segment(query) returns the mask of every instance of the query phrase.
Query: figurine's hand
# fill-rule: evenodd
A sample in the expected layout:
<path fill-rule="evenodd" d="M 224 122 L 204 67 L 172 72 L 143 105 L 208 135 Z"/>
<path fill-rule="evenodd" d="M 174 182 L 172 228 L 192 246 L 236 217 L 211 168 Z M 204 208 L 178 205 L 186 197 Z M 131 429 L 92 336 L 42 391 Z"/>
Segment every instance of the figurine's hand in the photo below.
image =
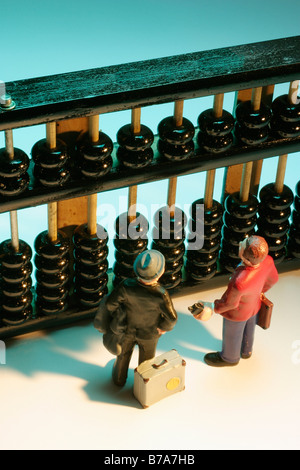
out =
<path fill-rule="evenodd" d="M 202 312 L 197 315 L 194 315 L 194 318 L 200 321 L 207 321 L 212 317 L 214 310 L 214 304 L 210 302 L 202 302 L 204 306 L 204 308 Z"/>
<path fill-rule="evenodd" d="M 157 329 L 157 330 L 160 336 L 161 335 L 162 335 L 166 333 L 167 332 L 158 328 Z"/>

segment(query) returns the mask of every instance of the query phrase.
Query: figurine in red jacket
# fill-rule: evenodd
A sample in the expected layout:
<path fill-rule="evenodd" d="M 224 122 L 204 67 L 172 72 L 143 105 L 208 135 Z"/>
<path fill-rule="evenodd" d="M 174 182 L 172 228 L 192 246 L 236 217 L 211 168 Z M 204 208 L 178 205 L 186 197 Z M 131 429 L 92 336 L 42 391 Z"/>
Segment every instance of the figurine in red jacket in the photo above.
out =
<path fill-rule="evenodd" d="M 217 367 L 238 365 L 240 358 L 251 358 L 254 339 L 254 333 L 257 320 L 257 315 L 260 309 L 261 303 L 261 294 L 269 290 L 278 280 L 278 273 L 273 260 L 268 254 L 268 245 L 264 238 L 257 236 L 252 236 L 243 240 L 240 244 L 240 248 L 239 255 L 242 261 L 233 273 L 226 291 L 223 295 L 221 299 L 215 300 L 214 304 L 204 302 L 204 311 L 200 314 L 194 317 L 199 320 L 208 319 L 214 312 L 223 316 L 223 338 L 222 351 L 208 354 L 203 358 L 208 365 Z"/>

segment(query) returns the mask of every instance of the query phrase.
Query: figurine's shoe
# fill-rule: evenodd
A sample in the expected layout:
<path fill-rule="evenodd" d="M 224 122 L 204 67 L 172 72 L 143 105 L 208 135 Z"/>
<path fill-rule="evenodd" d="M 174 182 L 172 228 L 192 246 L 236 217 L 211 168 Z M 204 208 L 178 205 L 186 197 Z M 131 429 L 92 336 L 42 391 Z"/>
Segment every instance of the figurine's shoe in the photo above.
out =
<path fill-rule="evenodd" d="M 232 363 L 228 362 L 222 359 L 218 351 L 213 353 L 209 353 L 204 356 L 204 360 L 207 365 L 215 367 L 226 367 L 235 366 L 240 362 Z"/>
<path fill-rule="evenodd" d="M 251 352 L 247 354 L 242 353 L 241 355 L 242 359 L 248 359 L 252 357 L 252 352 Z"/>

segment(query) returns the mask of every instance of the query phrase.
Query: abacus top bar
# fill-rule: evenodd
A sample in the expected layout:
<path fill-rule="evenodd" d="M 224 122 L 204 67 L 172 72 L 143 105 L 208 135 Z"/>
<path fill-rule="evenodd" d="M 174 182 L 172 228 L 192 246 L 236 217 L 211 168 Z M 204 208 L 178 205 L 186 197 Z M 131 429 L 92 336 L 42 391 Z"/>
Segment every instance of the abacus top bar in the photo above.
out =
<path fill-rule="evenodd" d="M 271 84 L 287 82 L 299 79 L 300 71 L 300 36 L 293 37 L 181 55 L 62 74 L 23 80 L 6 83 L 6 92 L 12 96 L 17 107 L 8 113 L 4 111 L 0 112 L 0 130 L 29 126 L 64 119 L 68 119 L 100 113 L 111 112 L 167 102 L 177 99 L 186 99 L 222 93 Z"/>

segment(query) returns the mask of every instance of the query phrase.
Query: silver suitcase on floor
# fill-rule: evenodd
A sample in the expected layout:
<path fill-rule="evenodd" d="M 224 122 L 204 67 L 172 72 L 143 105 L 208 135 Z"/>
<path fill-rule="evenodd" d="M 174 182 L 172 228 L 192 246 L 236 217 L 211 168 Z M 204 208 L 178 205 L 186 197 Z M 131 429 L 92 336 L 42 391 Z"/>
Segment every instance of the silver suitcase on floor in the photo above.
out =
<path fill-rule="evenodd" d="M 186 362 L 178 353 L 175 349 L 170 351 L 140 364 L 134 371 L 134 383 L 133 392 L 135 397 L 145 409 L 146 408 L 162 399 L 185 389 L 185 370 Z"/>

